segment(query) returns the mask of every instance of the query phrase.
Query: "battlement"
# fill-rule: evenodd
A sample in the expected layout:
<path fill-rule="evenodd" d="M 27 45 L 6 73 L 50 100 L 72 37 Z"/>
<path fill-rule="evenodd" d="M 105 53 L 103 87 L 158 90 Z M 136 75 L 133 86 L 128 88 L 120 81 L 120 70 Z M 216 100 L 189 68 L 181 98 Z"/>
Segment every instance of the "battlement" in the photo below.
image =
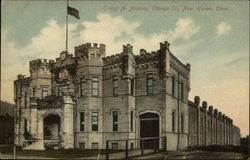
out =
<path fill-rule="evenodd" d="M 172 62 L 175 63 L 179 64 L 185 68 L 185 69 L 190 70 L 191 65 L 188 63 L 186 65 L 184 64 L 176 57 L 171 53 L 170 55 L 171 59 Z"/>
<path fill-rule="evenodd" d="M 36 59 L 34 60 L 33 60 L 29 62 L 30 69 L 36 69 L 42 67 L 48 67 L 52 65 L 55 61 L 54 60 L 40 59 Z"/>
<path fill-rule="evenodd" d="M 120 62 L 122 57 L 123 53 L 119 53 L 114 55 L 108 56 L 103 58 L 104 63 L 107 64 L 113 64 L 113 62 Z"/>
<path fill-rule="evenodd" d="M 90 55 L 94 55 L 96 57 L 101 57 L 105 56 L 105 45 L 103 44 L 99 44 L 99 45 L 96 43 L 90 44 L 92 43 L 85 43 L 87 44 L 83 44 L 75 47 L 75 54 L 76 58 L 78 56 L 84 55 L 82 56 L 89 57 Z"/>
<path fill-rule="evenodd" d="M 202 109 L 203 111 L 207 111 L 207 102 L 205 101 L 203 101 L 202 105 Z"/>
<path fill-rule="evenodd" d="M 129 44 L 125 45 L 123 45 L 123 53 L 129 53 L 127 52 L 133 53 L 133 46 L 132 46 Z"/>
<path fill-rule="evenodd" d="M 214 109 L 214 115 L 217 116 L 218 114 L 218 109 Z"/>
<path fill-rule="evenodd" d="M 25 77 L 25 75 L 20 74 L 18 75 L 17 76 L 17 80 L 13 81 L 16 83 L 20 82 L 22 85 L 29 85 L 31 78 L 29 77 Z"/>
<path fill-rule="evenodd" d="M 156 60 L 158 61 L 159 59 L 159 53 L 161 52 L 157 51 L 153 51 L 150 53 L 148 52 L 144 49 L 140 49 L 140 54 L 135 56 L 135 58 L 138 63 L 142 63 L 151 61 Z"/>
<path fill-rule="evenodd" d="M 189 100 L 189 105 L 190 105 L 197 108 L 197 106 L 200 110 L 201 111 L 206 113 L 207 111 L 209 115 L 214 116 L 217 118 L 218 118 L 228 123 L 232 123 L 232 119 L 231 119 L 227 116 L 221 112 L 218 111 L 218 109 L 214 109 L 214 107 L 210 105 L 209 108 L 207 102 L 205 101 L 203 101 L 201 107 L 200 104 L 200 98 L 199 96 L 195 96 L 194 98 L 194 102 L 190 101 Z"/>
<path fill-rule="evenodd" d="M 170 43 L 167 41 L 162 42 L 164 43 L 160 42 L 160 50 L 169 50 Z"/>
<path fill-rule="evenodd" d="M 209 106 L 209 108 L 208 109 L 210 113 L 213 113 L 213 106 Z"/>
<path fill-rule="evenodd" d="M 222 114 L 222 112 L 218 112 L 218 117 L 221 118 Z"/>

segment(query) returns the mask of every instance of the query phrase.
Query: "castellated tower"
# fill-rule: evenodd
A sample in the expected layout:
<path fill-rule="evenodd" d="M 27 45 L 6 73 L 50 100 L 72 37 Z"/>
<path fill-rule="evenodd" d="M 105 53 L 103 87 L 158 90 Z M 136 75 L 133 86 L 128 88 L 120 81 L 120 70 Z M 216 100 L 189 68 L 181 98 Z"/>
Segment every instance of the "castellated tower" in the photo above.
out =
<path fill-rule="evenodd" d="M 85 146 L 83 147 L 90 148 L 92 147 L 97 148 L 103 147 L 102 145 L 103 117 L 103 99 L 102 101 L 103 93 L 103 89 L 102 85 L 103 81 L 103 63 L 102 59 L 105 55 L 105 45 L 101 44 L 95 44 L 88 43 L 75 47 L 76 76 L 77 87 L 76 94 L 77 98 L 76 99 L 76 107 L 75 118 L 76 116 L 75 131 L 76 147 Z M 86 125 L 90 123 L 92 125 Z"/>
<path fill-rule="evenodd" d="M 55 61 L 44 59 L 37 59 L 30 62 L 30 77 L 26 77 L 23 75 L 18 75 L 18 79 L 14 83 L 15 95 L 16 113 L 15 117 L 16 119 L 15 128 L 16 132 L 15 139 L 15 143 L 18 145 L 24 144 L 26 139 L 30 137 L 37 137 L 36 126 L 36 112 L 33 108 L 36 103 L 34 103 L 36 99 L 41 99 L 46 96 L 51 94 L 51 75 L 50 70 L 51 64 Z"/>

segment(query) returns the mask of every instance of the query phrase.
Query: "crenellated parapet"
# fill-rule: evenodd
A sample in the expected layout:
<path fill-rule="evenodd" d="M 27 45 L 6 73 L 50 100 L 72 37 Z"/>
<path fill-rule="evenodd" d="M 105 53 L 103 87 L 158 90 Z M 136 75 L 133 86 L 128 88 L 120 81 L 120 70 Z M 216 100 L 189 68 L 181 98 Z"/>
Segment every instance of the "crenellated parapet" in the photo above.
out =
<path fill-rule="evenodd" d="M 180 68 L 185 74 L 186 70 L 190 71 L 190 69 L 191 66 L 188 62 L 186 65 L 184 64 L 176 57 L 171 53 L 170 56 L 171 57 L 170 60 L 172 65 L 177 65 L 182 67 Z"/>
<path fill-rule="evenodd" d="M 202 109 L 201 107 L 202 111 L 206 112 L 207 110 L 207 103 L 208 102 L 204 101 L 202 103 Z"/>
<path fill-rule="evenodd" d="M 133 46 L 132 46 L 129 44 L 125 45 L 123 45 L 123 53 L 133 53 Z"/>
<path fill-rule="evenodd" d="M 17 76 L 17 80 L 15 81 L 19 81 L 21 84 L 25 85 L 28 85 L 30 82 L 31 78 L 29 77 L 25 77 L 25 75 L 20 74 Z"/>
<path fill-rule="evenodd" d="M 221 119 L 224 123 L 225 119 L 225 114 L 222 114 L 222 117 Z"/>
<path fill-rule="evenodd" d="M 194 102 L 190 101 L 188 102 L 189 108 L 189 134 L 191 135 L 189 140 L 191 145 L 196 145 L 200 146 L 205 145 L 230 145 L 234 143 L 232 138 L 235 131 L 233 129 L 233 122 L 231 118 L 216 109 L 211 105 L 208 108 L 207 102 L 203 101 L 201 107 L 200 104 L 200 97 L 195 95 Z"/>
<path fill-rule="evenodd" d="M 85 43 L 87 44 L 83 44 L 75 47 L 75 56 L 79 62 L 79 60 L 80 60 L 92 58 L 101 58 L 105 56 L 105 45 L 103 44 L 99 44 L 99 45 L 96 43 L 90 44 L 92 43 Z"/>
<path fill-rule="evenodd" d="M 54 60 L 40 59 L 35 59 L 37 60 L 33 60 L 29 62 L 29 64 L 30 74 L 31 74 L 37 71 L 42 68 L 43 69 L 50 69 L 53 64 L 54 64 Z"/>
<path fill-rule="evenodd" d="M 158 61 L 159 59 L 159 51 L 157 52 L 154 51 L 150 53 L 145 50 L 146 49 L 141 49 L 140 52 L 140 54 L 135 56 L 136 63 L 139 65 L 142 64 L 149 63 L 154 61 Z"/>
<path fill-rule="evenodd" d="M 214 113 L 213 111 L 215 117 L 219 116 L 218 115 L 218 109 L 214 109 Z"/>
<path fill-rule="evenodd" d="M 214 106 L 209 106 L 208 111 L 209 114 L 212 115 L 213 115 L 214 112 L 213 107 Z"/>
<path fill-rule="evenodd" d="M 103 58 L 103 69 L 106 70 L 118 68 L 122 69 L 123 76 L 124 75 L 134 75 L 134 70 L 136 67 L 135 57 L 133 53 L 133 46 L 132 46 L 129 44 L 125 45 L 123 45 L 123 51 L 119 54 L 117 54 L 109 56 Z"/>
<path fill-rule="evenodd" d="M 160 50 L 169 50 L 170 43 L 167 41 L 163 41 L 165 42 L 160 42 Z"/>
<path fill-rule="evenodd" d="M 160 43 L 160 48 L 156 51 L 148 52 L 144 49 L 140 49 L 139 55 L 134 55 L 133 52 L 133 48 L 134 47 L 129 44 L 125 45 L 123 45 L 123 49 L 121 53 L 110 56 L 105 57 L 103 58 L 103 62 L 104 70 L 116 68 L 121 68 L 125 71 L 128 66 L 131 66 L 137 69 L 138 70 L 144 70 L 150 68 L 157 68 L 159 72 L 160 75 L 166 75 L 170 76 L 170 65 L 181 72 L 181 73 L 189 79 L 190 77 L 189 73 L 191 65 L 189 64 L 184 65 L 184 64 L 179 61 L 169 50 L 169 46 L 170 44 L 166 41 Z M 85 45 L 81 46 L 76 47 L 76 56 L 79 52 L 83 53 L 82 56 L 84 58 L 88 58 L 89 54 L 84 54 L 86 53 L 85 48 L 84 50 Z M 188 90 L 190 90 L 190 85 L 188 82 Z M 128 61 L 130 61 L 129 65 L 128 65 Z"/>
<path fill-rule="evenodd" d="M 218 117 L 221 121 L 222 117 L 222 112 L 219 111 L 218 113 Z"/>
<path fill-rule="evenodd" d="M 234 121 L 233 120 L 229 118 L 229 117 L 222 113 L 223 112 L 218 111 L 218 109 L 214 109 L 214 107 L 210 105 L 209 108 L 207 102 L 205 101 L 203 101 L 201 107 L 200 106 L 200 98 L 199 96 L 195 96 L 194 98 L 194 102 L 190 101 L 189 102 L 189 106 L 191 106 L 195 107 L 200 108 L 200 111 L 202 111 L 214 117 L 215 118 L 216 118 L 223 122 L 230 124 Z"/>
<path fill-rule="evenodd" d="M 122 67 L 122 61 L 123 63 L 122 59 L 123 53 L 119 53 L 121 54 L 117 54 L 109 56 L 103 58 L 103 62 L 104 66 L 103 68 L 104 70 L 109 69 L 117 68 Z"/>
<path fill-rule="evenodd" d="M 194 98 L 194 102 L 196 106 L 199 106 L 200 104 L 200 97 L 199 96 L 195 96 Z"/>

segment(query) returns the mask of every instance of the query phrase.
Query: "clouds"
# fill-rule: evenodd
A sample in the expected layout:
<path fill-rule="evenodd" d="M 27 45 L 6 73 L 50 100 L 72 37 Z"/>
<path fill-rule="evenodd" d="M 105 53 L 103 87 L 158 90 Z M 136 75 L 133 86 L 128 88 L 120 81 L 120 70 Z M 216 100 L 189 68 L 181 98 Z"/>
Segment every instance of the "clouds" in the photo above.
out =
<path fill-rule="evenodd" d="M 189 18 L 181 18 L 177 21 L 175 30 L 173 31 L 169 31 L 168 35 L 171 40 L 174 40 L 178 38 L 182 38 L 186 40 L 190 38 L 191 38 L 191 36 L 198 32 L 200 28 L 200 27 L 195 24 L 192 18 L 188 17 Z"/>
<path fill-rule="evenodd" d="M 47 23 L 44 28 L 40 32 L 40 33 L 32 38 L 30 43 L 26 46 L 20 48 L 16 46 L 14 42 L 11 42 L 7 39 L 8 35 L 8 30 L 4 29 L 1 29 L 1 40 L 2 44 L 1 51 L 1 94 L 2 95 L 1 99 L 9 102 L 13 102 L 13 82 L 18 74 L 23 74 L 29 77 L 29 70 L 28 66 L 30 61 L 37 58 L 55 59 L 62 50 L 65 50 L 65 26 L 61 26 L 57 24 L 55 20 L 51 19 Z M 73 43 L 78 42 L 73 39 L 74 34 L 73 32 L 76 28 L 78 24 L 69 24 L 69 31 L 71 32 L 70 37 L 72 40 L 70 44 L 73 51 Z"/>
<path fill-rule="evenodd" d="M 134 36 L 136 33 L 136 29 L 141 25 L 140 22 L 135 21 L 135 22 L 126 21 L 125 19 L 120 16 L 114 17 L 112 17 L 108 14 L 101 14 L 97 15 L 97 21 L 86 21 L 81 24 L 86 28 L 84 30 L 80 31 L 80 34 L 82 41 L 87 42 L 92 42 L 103 43 L 107 45 L 107 55 L 109 55 L 117 53 L 121 51 L 121 48 L 123 44 L 129 43 L 133 42 L 135 37 Z"/>
<path fill-rule="evenodd" d="M 231 29 L 231 25 L 228 24 L 224 22 L 220 22 L 217 26 L 217 33 L 216 31 L 217 36 L 221 36 L 227 34 L 228 34 L 228 33 Z"/>
<path fill-rule="evenodd" d="M 107 55 L 109 55 L 121 52 L 121 45 L 129 43 L 134 46 L 134 53 L 138 55 L 139 49 L 144 48 L 150 51 L 159 49 L 159 42 L 167 40 L 171 42 L 179 38 L 184 39 L 188 39 L 199 31 L 199 26 L 196 26 L 194 22 L 190 17 L 186 18 L 181 18 L 177 20 L 175 30 L 164 30 L 158 33 L 151 34 L 147 35 L 141 34 L 138 31 L 142 24 L 138 21 L 131 22 L 126 20 L 121 16 L 113 17 L 108 14 L 99 14 L 97 17 L 97 21 L 86 21 L 81 24 L 86 28 L 80 34 L 82 39 L 86 42 L 99 42 L 107 44 Z"/>
<path fill-rule="evenodd" d="M 176 22 L 175 28 L 171 30 L 163 30 L 159 33 L 147 34 L 142 34 L 138 32 L 140 28 L 143 24 L 139 21 L 129 21 L 121 16 L 112 16 L 108 14 L 98 14 L 96 21 L 85 21 L 81 23 L 69 23 L 69 52 L 74 54 L 74 47 L 87 42 L 94 43 L 102 43 L 106 44 L 106 56 L 122 52 L 122 45 L 129 43 L 134 46 L 134 53 L 138 54 L 140 49 L 144 48 L 149 51 L 159 50 L 159 42 L 162 42 L 166 40 L 170 41 L 171 43 L 177 39 L 189 39 L 199 31 L 199 26 L 196 26 L 192 18 L 179 18 Z M 2 43 L 2 65 L 1 69 L 2 73 L 2 82 L 1 80 L 2 87 L 1 92 L 3 96 L 1 98 L 7 101 L 13 101 L 13 93 L 9 91 L 10 88 L 13 88 L 13 82 L 18 74 L 24 74 L 29 76 L 28 62 L 37 58 L 55 59 L 61 51 L 65 50 L 65 25 L 59 25 L 55 19 L 50 19 L 40 31 L 37 35 L 35 35 L 30 39 L 30 43 L 26 46 L 22 47 L 16 47 L 15 43 L 11 42 L 7 39 L 8 30 L 2 29 L 2 33 L 1 37 Z M 192 45 L 184 45 L 185 49 L 195 46 L 191 44 Z M 80 30 L 77 28 L 85 28 Z M 5 93 L 8 90 L 8 94 Z"/>

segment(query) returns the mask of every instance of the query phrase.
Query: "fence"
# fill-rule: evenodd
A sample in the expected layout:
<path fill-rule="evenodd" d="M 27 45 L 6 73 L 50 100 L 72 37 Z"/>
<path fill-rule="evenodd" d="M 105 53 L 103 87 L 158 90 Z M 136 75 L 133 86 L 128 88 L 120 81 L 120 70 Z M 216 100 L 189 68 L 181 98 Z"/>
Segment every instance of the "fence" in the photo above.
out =
<path fill-rule="evenodd" d="M 0 145 L 0 159 L 14 159 L 15 160 L 16 158 L 16 145 L 12 144 L 14 145 Z M 9 156 L 5 158 L 3 156 L 2 158 L 2 154 L 6 154 Z M 13 153 L 13 157 L 12 155 Z"/>
<path fill-rule="evenodd" d="M 106 141 L 106 160 L 109 160 L 110 158 L 111 152 L 115 159 L 126 159 L 126 160 L 132 157 L 142 156 L 143 155 L 150 154 L 158 152 L 166 152 L 167 150 L 167 137 L 163 136 L 165 137 L 150 137 L 144 138 L 130 139 L 110 140 Z"/>

